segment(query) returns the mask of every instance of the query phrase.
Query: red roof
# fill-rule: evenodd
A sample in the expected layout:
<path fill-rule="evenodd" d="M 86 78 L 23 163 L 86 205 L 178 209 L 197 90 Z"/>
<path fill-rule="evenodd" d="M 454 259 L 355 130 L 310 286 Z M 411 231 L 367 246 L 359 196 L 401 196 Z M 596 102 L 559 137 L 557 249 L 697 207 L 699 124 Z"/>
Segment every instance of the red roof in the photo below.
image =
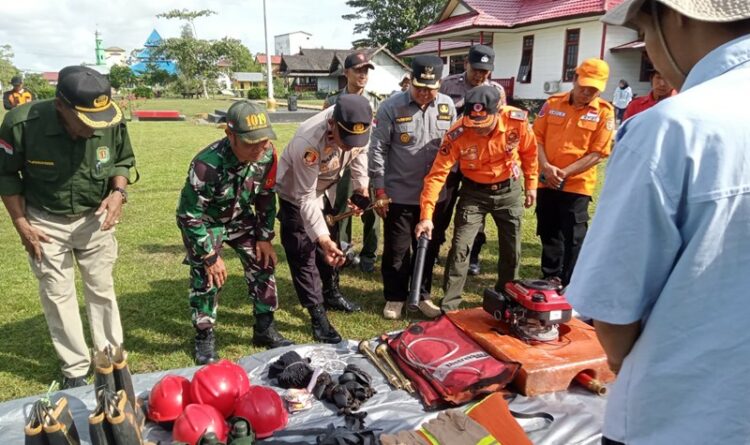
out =
<path fill-rule="evenodd" d="M 43 72 L 41 75 L 43 79 L 47 81 L 48 82 L 57 82 L 58 80 L 58 72 Z"/>
<path fill-rule="evenodd" d="M 469 8 L 471 12 L 448 18 L 428 26 L 410 36 L 413 39 L 436 35 L 475 27 L 490 28 L 511 28 L 536 23 L 567 19 L 573 17 L 589 15 L 602 14 L 623 2 L 625 0 L 462 0 L 463 4 Z"/>
<path fill-rule="evenodd" d="M 261 64 L 266 64 L 267 62 L 266 55 L 260 53 L 256 55 L 256 61 Z M 271 57 L 271 61 L 272 65 L 280 65 L 281 63 L 281 56 L 279 55 L 272 55 Z"/>
<path fill-rule="evenodd" d="M 438 52 L 438 42 L 433 40 L 434 41 L 424 41 L 408 49 L 403 51 L 398 54 L 399 57 L 406 57 L 424 54 L 434 54 Z M 454 50 L 456 49 L 469 48 L 472 42 L 467 41 L 448 41 L 442 40 L 440 46 L 441 51 Z"/>

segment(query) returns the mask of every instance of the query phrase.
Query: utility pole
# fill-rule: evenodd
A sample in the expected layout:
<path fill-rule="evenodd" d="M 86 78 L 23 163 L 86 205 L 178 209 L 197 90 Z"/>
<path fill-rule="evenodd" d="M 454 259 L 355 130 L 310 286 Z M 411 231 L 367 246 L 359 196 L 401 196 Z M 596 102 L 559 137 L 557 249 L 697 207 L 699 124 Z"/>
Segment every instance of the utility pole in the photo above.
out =
<path fill-rule="evenodd" d="M 267 104 L 267 110 L 271 112 L 276 111 L 276 102 L 274 98 L 272 68 L 272 54 L 269 52 L 267 19 L 266 8 L 266 0 L 263 0 L 264 33 L 265 39 L 265 44 L 267 76 L 267 89 L 268 93 Z"/>

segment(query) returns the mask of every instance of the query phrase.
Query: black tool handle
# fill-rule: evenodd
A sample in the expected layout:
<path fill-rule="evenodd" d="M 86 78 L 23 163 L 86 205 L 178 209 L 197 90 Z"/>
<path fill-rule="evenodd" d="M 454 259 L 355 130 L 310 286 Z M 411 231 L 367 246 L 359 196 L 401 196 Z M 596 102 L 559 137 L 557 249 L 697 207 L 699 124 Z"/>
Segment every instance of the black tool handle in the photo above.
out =
<path fill-rule="evenodd" d="M 407 309 L 413 311 L 418 309 L 420 298 L 421 283 L 423 275 L 427 250 L 430 240 L 426 234 L 422 234 L 418 241 L 416 256 L 412 277 L 409 297 L 407 303 Z"/>

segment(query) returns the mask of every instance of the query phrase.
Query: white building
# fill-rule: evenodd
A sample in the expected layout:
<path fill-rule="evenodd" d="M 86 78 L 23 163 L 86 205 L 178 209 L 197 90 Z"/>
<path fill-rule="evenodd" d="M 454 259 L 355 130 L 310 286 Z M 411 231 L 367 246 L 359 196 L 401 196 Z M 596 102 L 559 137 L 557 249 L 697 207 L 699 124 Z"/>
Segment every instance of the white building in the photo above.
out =
<path fill-rule="evenodd" d="M 546 99 L 550 94 L 571 89 L 575 66 L 585 59 L 595 57 L 602 58 L 610 64 L 610 78 L 603 98 L 610 100 L 620 79 L 627 80 L 636 95 L 643 95 L 649 92 L 648 70 L 651 66 L 636 32 L 626 28 L 605 25 L 598 20 L 607 11 L 620 4 L 623 0 L 496 0 L 491 2 L 480 0 L 449 0 L 440 15 L 434 23 L 412 35 L 411 39 L 419 39 L 423 42 L 399 54 L 403 57 L 419 54 L 438 54 L 446 60 L 451 72 L 461 72 L 464 58 L 470 45 L 480 43 L 492 46 L 496 54 L 492 78 L 504 85 L 513 99 Z"/>
<path fill-rule="evenodd" d="M 398 84 L 403 75 L 409 71 L 409 67 L 385 47 L 385 45 L 377 48 L 362 48 L 357 50 L 327 49 L 302 49 L 300 54 L 282 56 L 280 74 L 288 79 L 295 92 L 307 91 L 332 92 L 342 89 L 346 84 L 346 79 L 343 73 L 345 60 L 347 56 L 357 51 L 364 52 L 376 69 L 370 70 L 366 90 L 382 95 L 388 95 L 394 90 L 399 88 Z"/>
<path fill-rule="evenodd" d="M 104 56 L 106 64 L 110 68 L 115 65 L 118 65 L 122 66 L 127 65 L 127 60 L 128 56 L 127 52 L 123 49 L 118 47 L 113 47 L 104 48 Z"/>
<path fill-rule="evenodd" d="M 282 34 L 274 36 L 274 45 L 275 55 L 290 55 L 299 54 L 302 48 L 311 48 L 315 46 L 312 40 L 312 34 L 302 31 L 297 31 L 290 33 Z"/>

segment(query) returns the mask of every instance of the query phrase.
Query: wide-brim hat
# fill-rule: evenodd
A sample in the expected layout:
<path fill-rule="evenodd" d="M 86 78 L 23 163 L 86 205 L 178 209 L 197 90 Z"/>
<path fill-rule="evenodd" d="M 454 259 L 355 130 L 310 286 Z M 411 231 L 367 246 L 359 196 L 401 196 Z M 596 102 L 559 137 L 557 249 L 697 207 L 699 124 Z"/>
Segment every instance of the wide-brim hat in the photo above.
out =
<path fill-rule="evenodd" d="M 715 23 L 726 22 L 732 22 L 750 19 L 750 11 L 747 0 L 653 0 L 659 2 L 683 15 L 696 20 Z M 647 0 L 627 0 L 607 13 L 600 19 L 605 23 L 613 25 L 633 27 L 633 20 Z"/>

